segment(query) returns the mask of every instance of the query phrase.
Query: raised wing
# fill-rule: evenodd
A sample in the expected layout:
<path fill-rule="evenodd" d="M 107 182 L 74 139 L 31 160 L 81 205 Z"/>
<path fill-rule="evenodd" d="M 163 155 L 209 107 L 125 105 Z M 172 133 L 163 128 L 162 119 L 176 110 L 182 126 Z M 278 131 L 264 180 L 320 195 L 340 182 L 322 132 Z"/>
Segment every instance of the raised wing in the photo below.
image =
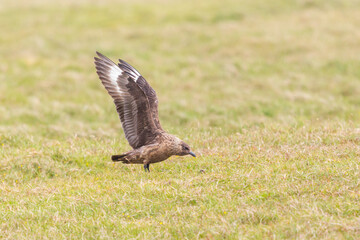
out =
<path fill-rule="evenodd" d="M 158 129 L 163 130 L 160 124 L 158 113 L 158 101 L 155 90 L 150 86 L 143 76 L 134 68 L 129 64 L 123 60 L 119 59 L 119 67 L 129 74 L 133 74 L 136 79 L 137 79 L 136 82 L 137 84 L 145 94 L 147 97 L 150 105 L 151 113 L 153 120 L 155 124 Z"/>
<path fill-rule="evenodd" d="M 158 120 L 157 113 L 157 100 L 155 92 L 140 74 L 140 73 L 127 63 L 122 61 L 117 65 L 105 56 L 97 52 L 99 58 L 95 57 L 95 64 L 97 72 L 102 83 L 108 92 L 114 100 L 115 105 L 121 121 L 125 136 L 131 147 L 135 149 L 145 145 L 151 144 L 162 129 Z M 156 117 L 152 114 L 156 113 Z M 153 108 L 155 105 L 156 111 Z M 149 91 L 151 94 L 147 95 Z"/>

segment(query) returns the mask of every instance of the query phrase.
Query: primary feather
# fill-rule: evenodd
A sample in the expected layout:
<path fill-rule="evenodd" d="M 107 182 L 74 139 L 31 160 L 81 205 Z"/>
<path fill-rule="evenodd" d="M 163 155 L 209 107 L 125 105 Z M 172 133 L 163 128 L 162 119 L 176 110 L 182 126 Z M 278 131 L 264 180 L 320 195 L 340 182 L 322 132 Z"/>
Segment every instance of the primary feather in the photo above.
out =
<path fill-rule="evenodd" d="M 102 83 L 110 95 L 113 99 L 125 133 L 126 138 L 131 146 L 135 149 L 152 142 L 156 136 L 158 131 L 162 129 L 158 117 L 157 103 L 158 101 L 155 92 L 137 70 L 121 59 L 119 64 L 116 64 L 102 54 L 97 52 L 98 57 L 95 57 L 95 63 L 98 75 Z"/>

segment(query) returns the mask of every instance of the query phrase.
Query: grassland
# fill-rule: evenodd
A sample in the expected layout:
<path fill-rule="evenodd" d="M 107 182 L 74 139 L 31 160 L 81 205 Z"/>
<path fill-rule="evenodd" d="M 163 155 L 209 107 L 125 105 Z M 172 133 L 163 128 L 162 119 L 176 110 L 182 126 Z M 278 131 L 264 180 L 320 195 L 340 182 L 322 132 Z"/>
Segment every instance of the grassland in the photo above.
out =
<path fill-rule="evenodd" d="M 360 96 L 360 3 L 356 1 L 325 0 L 269 1 L 252 0 L 196 1 L 75 1 L 14 1 L 4 0 L 0 5 L 0 238 L 7 239 L 298 239 L 359 239 L 360 231 Z M 160 117 L 164 128 L 184 139 L 200 157 L 195 159 L 175 157 L 151 167 L 152 173 L 145 174 L 141 166 L 114 164 L 109 160 L 111 155 L 129 150 L 111 99 L 101 85 L 94 70 L 93 59 L 96 49 L 114 59 L 121 57 L 135 66 L 158 92 Z"/>

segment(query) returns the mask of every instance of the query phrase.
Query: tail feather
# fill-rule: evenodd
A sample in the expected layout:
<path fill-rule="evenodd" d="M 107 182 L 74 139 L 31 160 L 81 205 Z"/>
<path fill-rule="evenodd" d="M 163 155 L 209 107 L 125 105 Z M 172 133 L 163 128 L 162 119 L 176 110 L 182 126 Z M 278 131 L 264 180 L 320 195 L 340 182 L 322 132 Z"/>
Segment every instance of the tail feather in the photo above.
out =
<path fill-rule="evenodd" d="M 129 161 L 128 160 L 124 158 L 128 155 L 126 154 L 122 154 L 120 155 L 114 155 L 111 157 L 112 161 L 117 162 L 121 161 L 121 162 L 125 163 Z"/>
<path fill-rule="evenodd" d="M 113 155 L 111 158 L 113 162 L 121 162 L 125 164 L 143 164 L 144 162 L 140 155 L 137 151 L 134 150 L 120 155 Z"/>

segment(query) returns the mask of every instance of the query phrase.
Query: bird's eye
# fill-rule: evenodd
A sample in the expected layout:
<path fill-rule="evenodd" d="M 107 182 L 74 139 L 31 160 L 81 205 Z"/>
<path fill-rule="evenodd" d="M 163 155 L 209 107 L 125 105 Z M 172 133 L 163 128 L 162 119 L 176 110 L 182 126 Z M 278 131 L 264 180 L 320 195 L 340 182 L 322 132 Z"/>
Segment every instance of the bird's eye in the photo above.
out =
<path fill-rule="evenodd" d="M 190 149 L 186 146 L 185 145 L 184 150 L 188 151 Z"/>

